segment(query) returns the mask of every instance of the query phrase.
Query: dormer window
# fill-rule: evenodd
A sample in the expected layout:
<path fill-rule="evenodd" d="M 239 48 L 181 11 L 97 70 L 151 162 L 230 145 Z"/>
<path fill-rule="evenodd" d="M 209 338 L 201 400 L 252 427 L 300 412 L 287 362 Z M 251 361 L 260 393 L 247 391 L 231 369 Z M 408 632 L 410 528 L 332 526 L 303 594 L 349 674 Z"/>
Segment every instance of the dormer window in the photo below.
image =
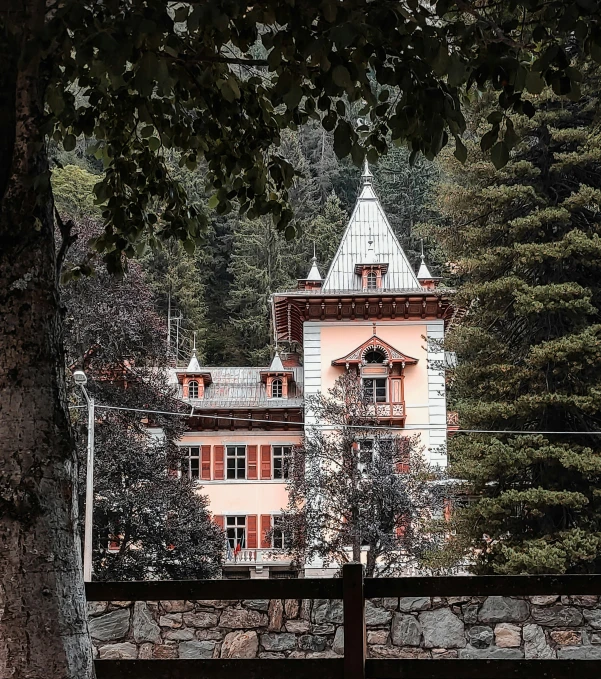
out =
<path fill-rule="evenodd" d="M 188 382 L 188 397 L 191 399 L 198 399 L 199 395 L 199 385 L 197 381 L 193 380 Z"/>
<path fill-rule="evenodd" d="M 271 398 L 283 398 L 283 383 L 281 379 L 274 379 L 271 384 Z"/>
<path fill-rule="evenodd" d="M 378 279 L 377 275 L 373 270 L 367 273 L 366 281 L 367 285 L 366 286 L 368 290 L 374 290 L 378 288 Z"/>

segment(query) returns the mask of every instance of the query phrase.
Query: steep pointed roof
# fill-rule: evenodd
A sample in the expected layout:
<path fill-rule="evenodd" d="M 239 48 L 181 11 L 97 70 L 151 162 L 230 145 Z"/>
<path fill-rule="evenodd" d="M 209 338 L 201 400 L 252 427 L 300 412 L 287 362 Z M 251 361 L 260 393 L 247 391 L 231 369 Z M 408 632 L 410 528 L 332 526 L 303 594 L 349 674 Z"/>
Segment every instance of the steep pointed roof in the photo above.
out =
<path fill-rule="evenodd" d="M 306 281 L 322 281 L 322 277 L 318 268 L 317 263 L 317 259 L 315 255 L 311 260 L 311 268 L 309 272 Z"/>
<path fill-rule="evenodd" d="M 420 266 L 417 276 L 418 280 L 429 280 L 433 278 L 426 264 L 425 263 L 423 255 Z"/>
<path fill-rule="evenodd" d="M 276 352 L 272 360 L 269 370 L 271 372 L 281 372 L 285 370 L 280 357 L 279 352 Z"/>
<path fill-rule="evenodd" d="M 362 189 L 337 252 L 331 265 L 322 288 L 324 291 L 345 290 L 362 290 L 362 279 L 355 272 L 355 265 L 363 263 L 377 263 L 388 264 L 388 270 L 383 276 L 382 289 L 408 289 L 423 290 L 390 225 L 373 187 L 373 176 L 366 164 L 362 177 Z"/>
<path fill-rule="evenodd" d="M 194 350 L 187 368 L 187 373 L 201 373 L 201 368 L 199 362 L 196 355 L 196 351 Z"/>

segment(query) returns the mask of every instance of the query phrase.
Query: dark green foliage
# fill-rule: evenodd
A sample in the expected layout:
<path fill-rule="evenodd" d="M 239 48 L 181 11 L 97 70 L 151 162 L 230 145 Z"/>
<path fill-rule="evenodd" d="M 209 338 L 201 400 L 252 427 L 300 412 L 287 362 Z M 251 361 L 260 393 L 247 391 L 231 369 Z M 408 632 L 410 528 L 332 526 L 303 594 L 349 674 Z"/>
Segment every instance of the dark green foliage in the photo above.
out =
<path fill-rule="evenodd" d="M 139 265 L 133 262 L 124 278 L 117 279 L 98 266 L 94 275 L 69 281 L 63 289 L 66 312 L 66 350 L 69 369 L 84 369 L 89 379 L 88 389 L 97 402 L 95 434 L 94 571 L 96 579 L 144 579 L 150 577 L 169 579 L 216 577 L 220 573 L 223 533 L 210 521 L 206 499 L 187 478 L 169 474 L 170 470 L 177 469 L 184 450 L 177 445 L 187 427 L 184 418 L 102 409 L 102 404 L 140 409 L 187 412 L 168 383 L 165 325 L 155 311 L 152 291 L 146 283 Z M 83 510 L 87 434 L 85 409 L 74 411 L 78 426 L 78 451 L 80 458 L 80 501 Z M 89 222 L 76 224 L 79 241 L 71 255 L 75 261 L 85 254 L 87 241 L 98 233 L 100 227 Z M 118 536 L 119 551 L 109 551 L 110 536 Z M 72 393 L 74 400 L 81 401 L 78 391 Z"/>
<path fill-rule="evenodd" d="M 281 131 L 315 119 L 333 136 L 335 154 L 360 165 L 366 154 L 372 162 L 387 152 L 390 139 L 408 144 L 413 160 L 421 153 L 432 160 L 451 138 L 459 139 L 466 128 L 461 103 L 474 84 L 499 91 L 498 110 L 532 115 L 534 108 L 526 96 L 547 81 L 557 93 L 578 97 L 580 75 L 566 54 L 567 40 L 601 60 L 601 41 L 597 3 L 531 2 L 483 3 L 477 7 L 451 2 L 401 4 L 366 0 L 314 0 L 302 3 L 205 2 L 173 6 L 160 0 L 146 0 L 138 4 L 66 0 L 54 8 L 38 40 L 49 62 L 46 96 L 49 112 L 47 132 L 71 152 L 81 134 L 97 139 L 96 154 L 107 170 L 95 193 L 109 227 L 96 243 L 113 269 L 121 267 L 121 252 L 133 257 L 140 238 L 154 246 L 160 239 L 176 237 L 192 246 L 200 241 L 207 217 L 187 201 L 184 188 L 169 172 L 166 158 L 172 149 L 181 149 L 180 165 L 192 170 L 202 164 L 215 193 L 209 202 L 222 215 L 236 205 L 251 220 L 270 213 L 283 228 L 293 219 L 291 209 L 279 200 L 294 183 L 293 165 L 272 150 L 282 142 Z M 505 163 L 513 138 L 503 134 L 499 122 L 492 121 L 489 139 L 495 164 Z M 523 42 L 524 25 L 535 35 L 530 45 Z M 165 204 L 159 227 L 155 203 Z"/>
<path fill-rule="evenodd" d="M 472 429 L 553 432 L 576 432 L 567 436 L 553 433 L 458 435 L 451 440 L 450 455 L 457 475 L 469 479 L 480 500 L 462 515 L 468 542 L 479 549 L 476 570 L 481 573 L 600 572 L 601 555 L 601 436 L 585 434 L 601 430 L 601 323 L 601 134 L 599 124 L 599 74 L 588 68 L 585 94 L 578 102 L 564 103 L 547 90 L 538 97 L 539 111 L 528 124 L 516 124 L 521 139 L 505 169 L 494 173 L 475 144 L 469 144 L 470 161 L 465 170 L 451 169 L 450 183 L 442 188 L 440 203 L 450 222 L 438 231 L 455 266 L 460 285 L 457 301 L 469 309 L 464 321 L 448 338 L 459 359 L 450 390 L 453 407 L 459 411 L 461 428 Z"/>

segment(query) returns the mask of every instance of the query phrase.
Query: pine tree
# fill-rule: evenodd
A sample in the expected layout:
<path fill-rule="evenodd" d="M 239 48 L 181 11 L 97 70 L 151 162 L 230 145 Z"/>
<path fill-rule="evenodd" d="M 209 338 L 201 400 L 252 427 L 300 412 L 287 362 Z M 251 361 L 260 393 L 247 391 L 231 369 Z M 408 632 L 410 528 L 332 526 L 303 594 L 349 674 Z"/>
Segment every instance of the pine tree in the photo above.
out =
<path fill-rule="evenodd" d="M 229 297 L 225 305 L 230 313 L 230 323 L 237 336 L 237 342 L 244 364 L 257 365 L 269 364 L 271 339 L 270 306 L 270 295 L 277 290 L 289 288 L 295 283 L 295 274 L 296 264 L 291 244 L 286 242 L 282 233 L 276 229 L 270 217 L 257 220 L 244 220 L 237 225 L 229 269 L 232 279 Z"/>
<path fill-rule="evenodd" d="M 458 411 L 463 429 L 511 431 L 515 433 L 458 434 L 451 440 L 450 453 L 456 475 L 468 479 L 479 500 L 459 515 L 469 546 L 476 548 L 478 573 L 599 572 L 601 565 L 601 438 L 587 433 L 601 431 L 601 324 L 599 318 L 601 300 L 601 132 L 599 125 L 599 72 L 588 71 L 584 97 L 566 104 L 546 89 L 538 98 L 540 111 L 516 131 L 522 137 L 506 168 L 496 172 L 473 143 L 465 169 L 452 165 L 449 182 L 441 188 L 440 205 L 449 222 L 438 230 L 460 282 L 456 303 L 468 309 L 463 323 L 450 334 L 449 347 L 457 352 L 459 364 L 452 377 L 451 403 Z M 514 134 L 511 119 L 502 120 L 493 112 L 488 121 L 502 124 L 506 135 Z M 474 115 L 482 120 L 487 113 L 482 106 Z"/>

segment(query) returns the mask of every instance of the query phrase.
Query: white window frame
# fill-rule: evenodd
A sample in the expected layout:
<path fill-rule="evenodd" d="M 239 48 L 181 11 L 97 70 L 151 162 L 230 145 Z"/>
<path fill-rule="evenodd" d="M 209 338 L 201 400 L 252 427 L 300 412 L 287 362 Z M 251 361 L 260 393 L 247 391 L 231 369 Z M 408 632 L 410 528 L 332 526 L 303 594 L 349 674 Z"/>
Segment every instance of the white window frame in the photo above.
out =
<path fill-rule="evenodd" d="M 292 450 L 293 446 L 289 444 L 275 444 L 271 446 L 272 454 L 272 479 L 278 481 L 284 481 L 289 479 L 292 460 Z M 275 477 L 276 468 L 275 463 L 277 457 L 282 460 L 282 477 Z M 286 470 L 284 467 L 284 462 L 287 456 L 288 460 L 288 464 Z M 283 449 L 288 449 L 288 453 L 286 455 Z M 276 453 L 276 449 L 280 449 L 281 453 Z M 286 473 L 284 476 L 284 470 Z"/>
<path fill-rule="evenodd" d="M 241 549 L 246 549 L 247 529 L 247 515 L 225 515 L 225 529 L 227 542 L 231 550 L 234 551 L 237 544 L 241 541 Z M 230 538 L 230 529 L 233 533 Z M 240 541 L 240 534 L 242 539 Z"/>
<path fill-rule="evenodd" d="M 371 388 L 372 394 L 372 398 L 368 402 L 376 404 L 379 403 L 389 403 L 388 384 L 388 379 L 385 377 L 362 377 L 362 389 L 365 398 L 366 393 L 366 389 L 365 382 L 369 381 L 373 383 Z M 377 381 L 384 381 L 384 400 L 378 400 L 377 391 L 378 388 L 382 388 L 376 385 Z"/>
<path fill-rule="evenodd" d="M 290 546 L 287 542 L 286 537 L 286 533 L 281 529 L 277 529 L 277 523 L 282 519 L 281 515 L 272 515 L 271 519 L 272 523 L 272 548 L 285 550 Z M 276 530 L 278 531 L 280 536 L 281 544 L 276 545 Z"/>
<path fill-rule="evenodd" d="M 246 480 L 248 475 L 247 466 L 247 444 L 229 444 L 225 446 L 225 480 L 233 481 L 238 480 Z M 229 476 L 229 462 L 230 458 L 235 460 L 234 468 L 235 476 Z M 239 475 L 239 466 L 238 462 L 241 457 L 244 461 L 242 466 L 243 472 L 242 476 Z M 230 456 L 230 450 L 232 449 L 236 450 L 234 454 Z"/>
<path fill-rule="evenodd" d="M 201 468 L 202 462 L 201 457 L 202 453 L 200 444 L 197 446 L 186 446 L 187 454 L 186 458 L 182 459 L 182 472 L 184 472 L 189 480 L 194 481 L 200 480 L 201 476 Z M 197 460 L 197 476 L 192 476 L 192 461 Z M 196 450 L 197 454 L 193 455 L 191 450 Z"/>
<path fill-rule="evenodd" d="M 199 382 L 196 380 L 192 380 L 188 382 L 188 398 L 193 399 L 198 399 L 199 397 Z M 195 395 L 192 394 L 192 385 L 194 385 Z"/>
<path fill-rule="evenodd" d="M 279 378 L 276 378 L 272 380 L 271 385 L 271 398 L 275 398 L 279 399 L 283 398 L 283 379 Z M 276 383 L 278 384 L 278 388 L 279 394 L 276 395 L 274 392 L 274 387 Z"/>
<path fill-rule="evenodd" d="M 366 278 L 366 290 L 377 290 L 377 275 L 375 271 L 368 271 Z"/>

